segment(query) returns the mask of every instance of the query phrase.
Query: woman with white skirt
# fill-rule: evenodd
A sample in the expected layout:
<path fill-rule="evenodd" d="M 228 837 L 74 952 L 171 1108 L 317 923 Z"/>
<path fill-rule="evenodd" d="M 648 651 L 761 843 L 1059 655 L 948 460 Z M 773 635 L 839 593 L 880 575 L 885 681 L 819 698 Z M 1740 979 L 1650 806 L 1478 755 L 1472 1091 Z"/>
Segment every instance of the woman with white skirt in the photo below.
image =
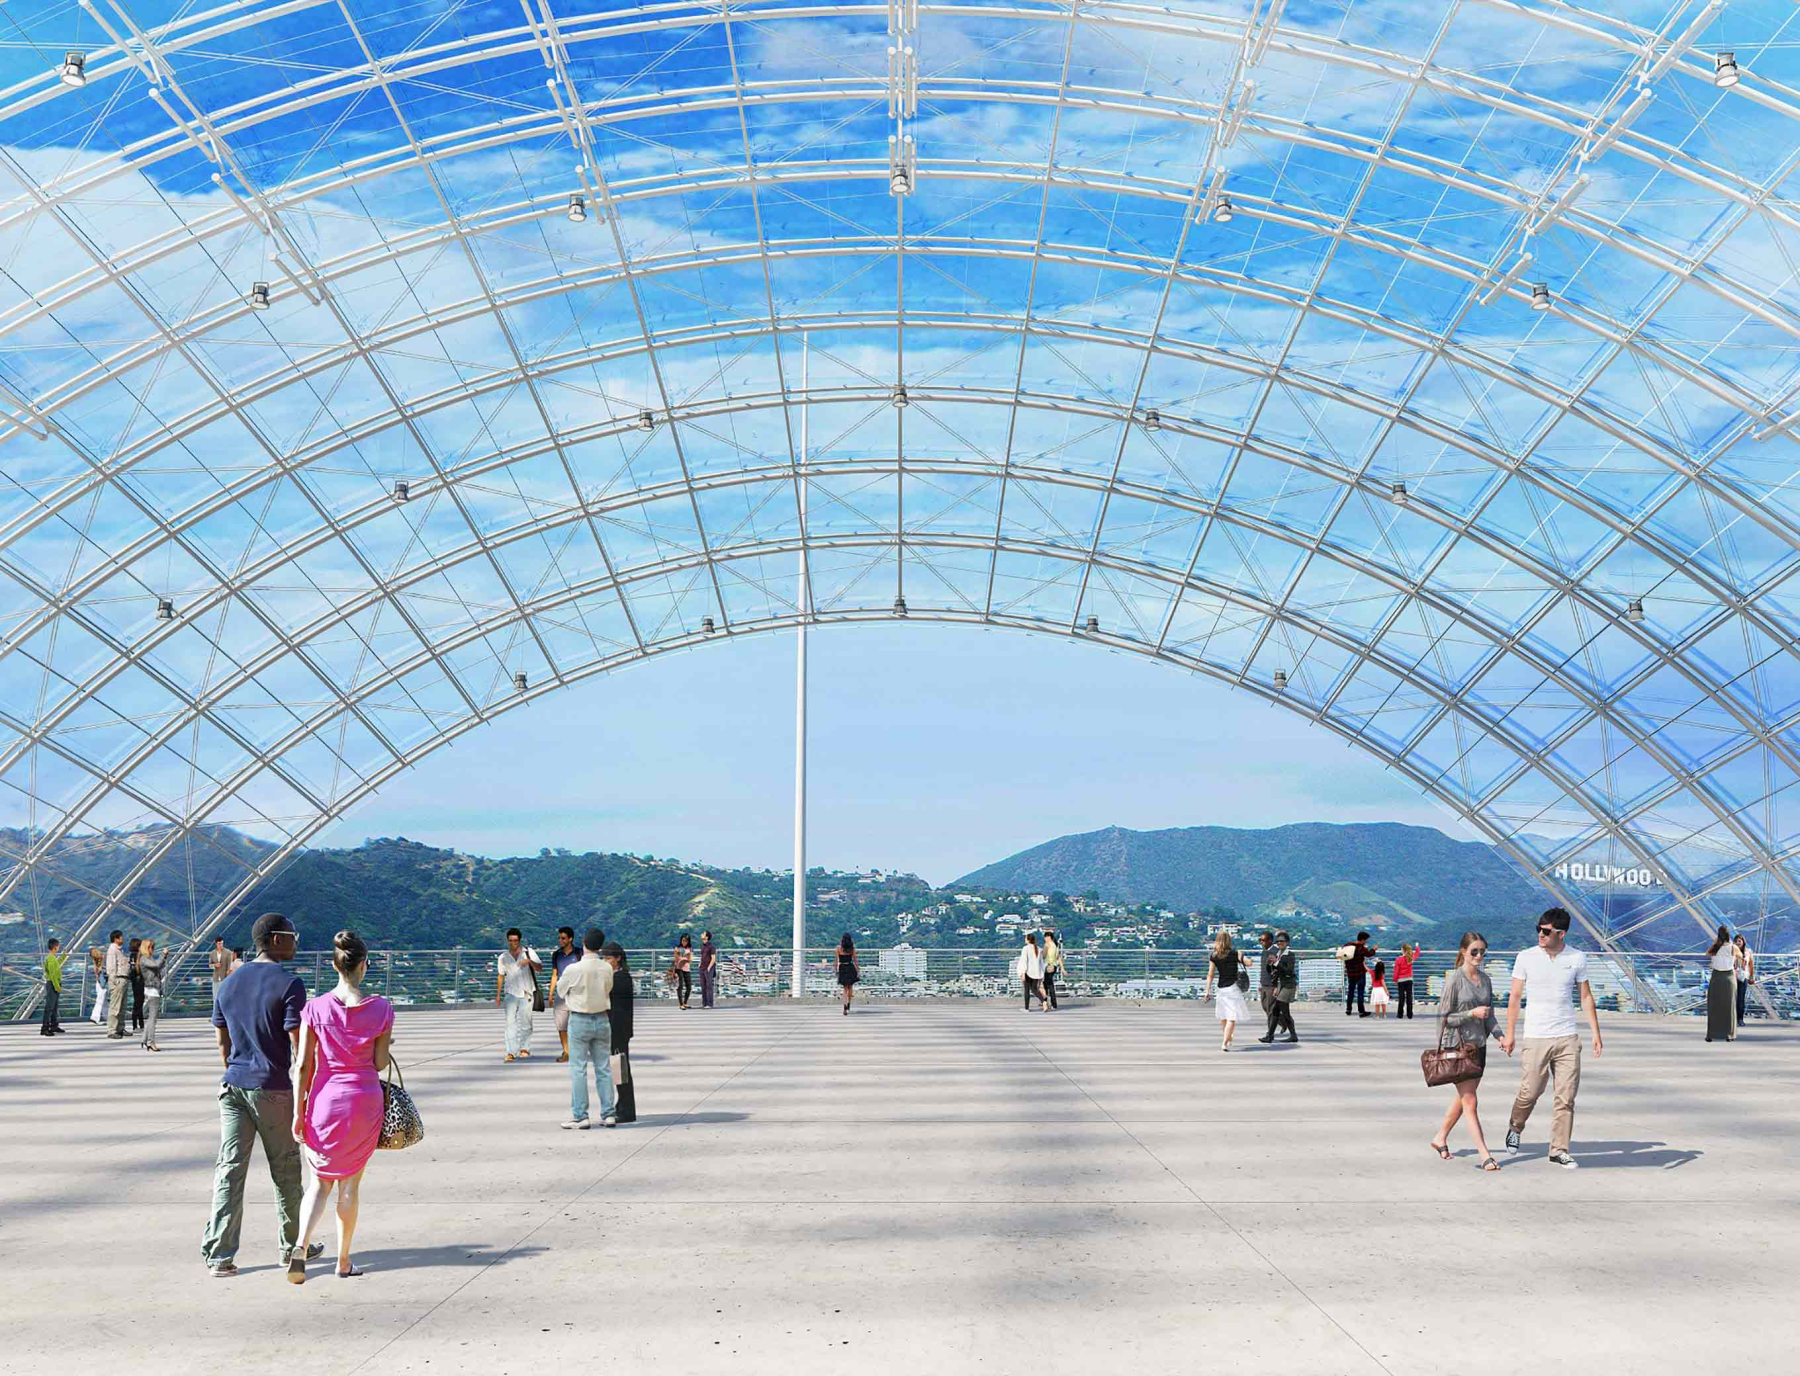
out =
<path fill-rule="evenodd" d="M 1229 933 L 1223 930 L 1216 935 L 1210 961 L 1204 998 L 1212 998 L 1214 979 L 1218 980 L 1217 1019 L 1222 1025 L 1221 1052 L 1228 1052 L 1231 1048 L 1237 1022 L 1248 1015 L 1248 1005 L 1238 983 L 1242 962 L 1233 948 Z"/>

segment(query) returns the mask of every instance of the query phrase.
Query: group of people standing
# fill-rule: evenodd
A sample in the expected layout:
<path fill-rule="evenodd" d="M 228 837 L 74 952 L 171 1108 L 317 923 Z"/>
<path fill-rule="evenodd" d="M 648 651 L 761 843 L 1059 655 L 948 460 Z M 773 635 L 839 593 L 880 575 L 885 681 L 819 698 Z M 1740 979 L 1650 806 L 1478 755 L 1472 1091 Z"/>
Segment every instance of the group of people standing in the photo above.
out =
<path fill-rule="evenodd" d="M 1756 979 L 1756 961 L 1744 935 L 1732 936 L 1726 926 L 1720 925 L 1708 950 L 1709 976 L 1707 996 L 1707 1024 L 1706 1041 L 1736 1041 L 1738 1028 L 1745 1022 L 1748 992 Z"/>
<path fill-rule="evenodd" d="M 1414 972 L 1419 947 L 1404 943 L 1393 967 L 1394 989 L 1391 997 L 1387 984 L 1387 965 L 1379 956 L 1379 947 L 1370 941 L 1370 932 L 1359 930 L 1354 941 L 1341 949 L 1340 958 L 1344 960 L 1346 982 L 1345 1015 L 1386 1017 L 1391 1006 L 1397 1019 L 1411 1019 L 1415 1016 Z"/>
<path fill-rule="evenodd" d="M 1042 933 L 1028 932 L 1019 955 L 1019 970 L 1023 992 L 1023 1009 L 1031 1011 L 1033 996 L 1039 1000 L 1041 1011 L 1056 1011 L 1059 1007 L 1056 987 L 1057 979 L 1065 973 L 1065 960 L 1063 948 L 1056 932 L 1046 929 Z"/>
<path fill-rule="evenodd" d="M 128 1016 L 131 1031 L 140 1034 L 143 1049 L 154 1052 L 162 1050 L 156 1040 L 161 1003 L 163 961 L 152 938 L 132 938 L 127 946 L 123 931 L 111 931 L 107 948 L 89 948 L 96 992 L 91 1021 L 108 1026 L 107 1039 L 124 1040 Z M 49 939 L 43 966 L 45 993 L 39 1033 L 50 1037 L 66 1032 L 60 1021 L 60 1005 L 65 967 L 59 939 Z"/>
<path fill-rule="evenodd" d="M 636 1120 L 635 1095 L 627 1052 L 632 1033 L 634 983 L 626 952 L 619 943 L 607 941 L 602 929 L 589 928 L 578 947 L 572 926 L 559 927 L 547 986 L 539 978 L 545 965 L 534 948 L 523 945 L 520 929 L 508 928 L 505 948 L 498 957 L 496 1004 L 505 1010 L 505 1062 L 530 1059 L 534 1012 L 552 1010 L 562 1050 L 556 1061 L 570 1064 L 571 1115 L 561 1126 L 574 1130 L 591 1127 L 588 1081 L 591 1073 L 599 1103 L 602 1128 Z"/>

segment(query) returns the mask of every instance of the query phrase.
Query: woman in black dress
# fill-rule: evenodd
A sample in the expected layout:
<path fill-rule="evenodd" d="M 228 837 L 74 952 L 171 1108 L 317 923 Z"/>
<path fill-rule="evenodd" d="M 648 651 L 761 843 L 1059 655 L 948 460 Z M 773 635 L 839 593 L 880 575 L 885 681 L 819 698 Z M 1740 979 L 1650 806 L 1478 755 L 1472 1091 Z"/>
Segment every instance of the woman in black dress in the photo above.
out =
<path fill-rule="evenodd" d="M 634 1079 L 628 1053 L 633 1030 L 633 1008 L 634 982 L 624 949 L 618 942 L 606 942 L 602 949 L 602 956 L 614 969 L 608 1014 L 611 1038 L 611 1053 L 614 1058 L 615 1114 L 618 1124 L 636 1121 L 635 1090 Z"/>
<path fill-rule="evenodd" d="M 143 975 L 138 963 L 142 939 L 132 938 L 128 944 L 129 964 L 129 986 L 131 994 L 131 1031 L 141 1031 L 144 1025 L 146 988 Z"/>
<path fill-rule="evenodd" d="M 859 978 L 854 942 L 850 934 L 846 931 L 841 937 L 836 953 L 837 961 L 837 982 L 841 991 L 844 1016 L 850 1011 L 854 987 Z"/>

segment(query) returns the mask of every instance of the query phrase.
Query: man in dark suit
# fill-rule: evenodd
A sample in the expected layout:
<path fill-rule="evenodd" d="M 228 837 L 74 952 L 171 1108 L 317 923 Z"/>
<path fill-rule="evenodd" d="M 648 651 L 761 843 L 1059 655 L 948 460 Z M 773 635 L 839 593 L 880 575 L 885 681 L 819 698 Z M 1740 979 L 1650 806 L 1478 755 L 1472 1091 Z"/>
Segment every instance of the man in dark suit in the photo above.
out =
<path fill-rule="evenodd" d="M 1278 957 L 1275 948 L 1275 935 L 1266 931 L 1260 935 L 1261 953 L 1258 987 L 1260 1004 L 1268 1020 L 1268 1034 L 1257 1039 L 1263 1043 L 1272 1042 L 1277 1021 L 1275 991 L 1275 970 Z"/>
<path fill-rule="evenodd" d="M 1271 978 L 1273 994 L 1268 1037 L 1261 1040 L 1272 1040 L 1278 1028 L 1285 1028 L 1288 1042 L 1297 1044 L 1298 1038 L 1291 1010 L 1292 1004 L 1298 993 L 1298 979 L 1297 960 L 1290 948 L 1291 935 L 1284 930 L 1276 934 L 1275 958 Z"/>

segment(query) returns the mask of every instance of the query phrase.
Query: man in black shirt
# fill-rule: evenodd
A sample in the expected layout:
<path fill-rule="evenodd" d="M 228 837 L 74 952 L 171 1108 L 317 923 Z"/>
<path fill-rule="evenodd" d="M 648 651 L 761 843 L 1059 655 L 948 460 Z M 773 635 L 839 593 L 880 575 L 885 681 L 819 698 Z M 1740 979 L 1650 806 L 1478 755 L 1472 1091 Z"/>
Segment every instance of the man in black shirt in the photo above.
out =
<path fill-rule="evenodd" d="M 558 946 L 552 957 L 553 972 L 549 992 L 561 1046 L 558 1062 L 567 1062 L 569 1058 L 568 1039 L 569 1009 L 556 988 L 563 970 L 581 959 L 583 952 L 575 942 L 573 929 L 567 925 L 558 928 Z"/>
<path fill-rule="evenodd" d="M 1370 1016 L 1366 1008 L 1366 963 L 1377 949 L 1367 944 L 1370 933 L 1359 930 L 1346 964 L 1347 989 L 1346 994 L 1346 1016 L 1350 1015 L 1354 1004 L 1359 1017 Z"/>

